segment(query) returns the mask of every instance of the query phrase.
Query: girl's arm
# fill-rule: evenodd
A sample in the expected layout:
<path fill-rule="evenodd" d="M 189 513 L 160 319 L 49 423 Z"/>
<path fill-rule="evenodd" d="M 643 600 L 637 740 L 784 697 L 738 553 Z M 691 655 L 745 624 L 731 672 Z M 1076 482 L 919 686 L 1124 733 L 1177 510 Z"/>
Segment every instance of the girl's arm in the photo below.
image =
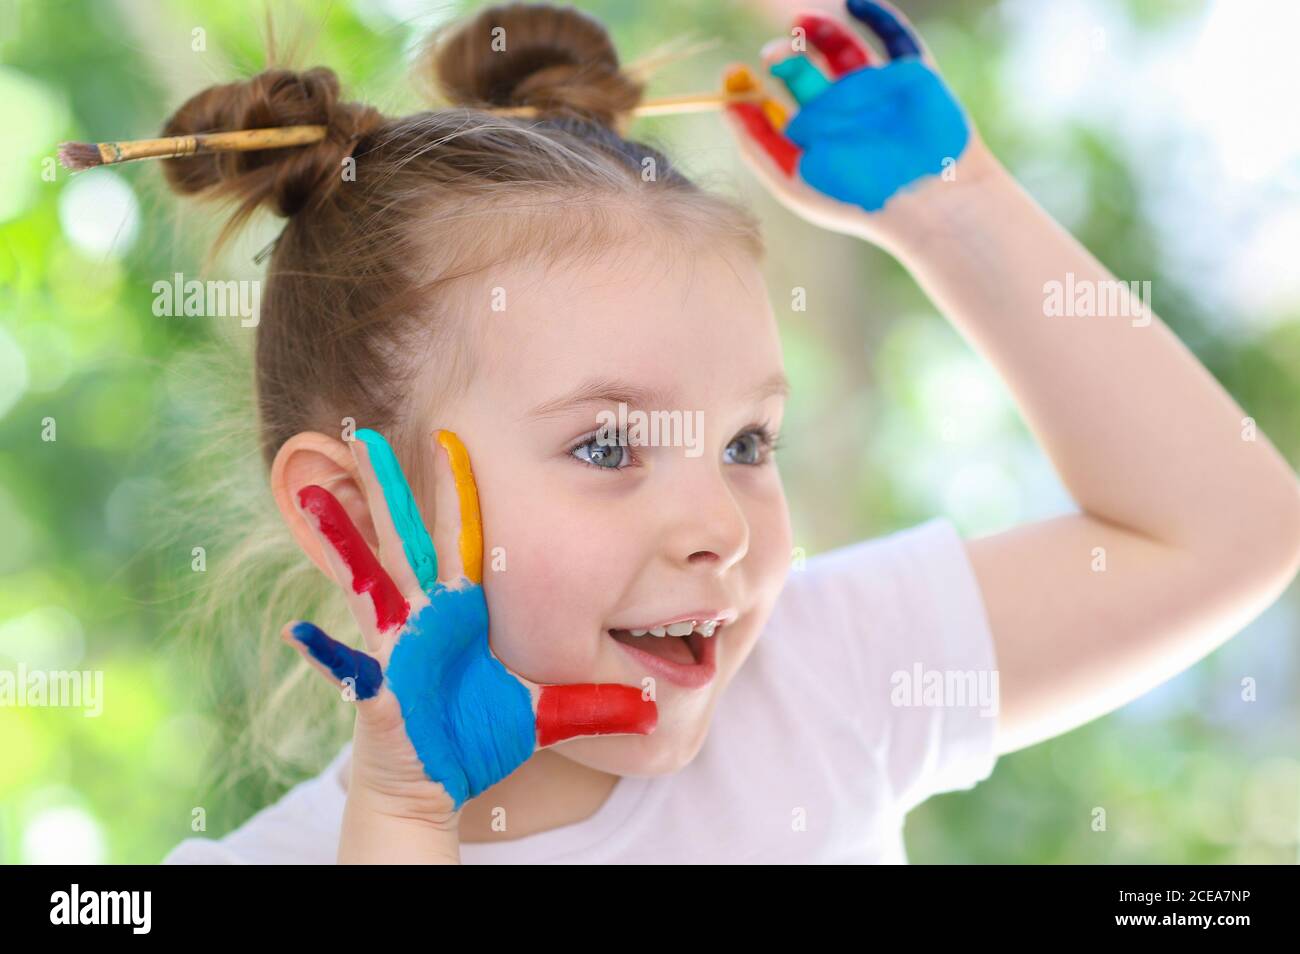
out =
<path fill-rule="evenodd" d="M 765 48 L 764 59 L 801 108 L 787 125 L 782 103 L 729 105 L 729 119 L 746 162 L 782 203 L 816 224 L 870 240 L 894 253 L 971 344 L 996 368 L 1081 512 L 967 542 L 987 608 L 1000 670 L 999 752 L 1011 751 L 1071 729 L 1129 701 L 1208 654 L 1274 600 L 1300 568 L 1300 490 L 1289 466 L 1186 347 L 1136 297 L 1110 296 L 1115 279 L 1017 185 L 980 141 L 904 17 L 886 3 L 848 0 L 849 13 L 877 34 L 891 61 L 879 65 L 860 38 L 838 22 L 816 14 L 801 15 L 791 36 L 810 41 L 805 52 L 784 39 Z M 726 75 L 729 91 L 746 90 L 756 81 L 739 65 Z"/>
<path fill-rule="evenodd" d="M 1057 735 L 1122 705 L 1197 661 L 1233 635 L 1277 597 L 1300 567 L 1300 490 L 1290 467 L 1217 382 L 1160 319 L 1134 299 L 1126 317 L 1048 316 L 1047 300 L 1054 283 L 1104 291 L 1115 278 L 989 158 L 989 167 L 968 189 L 949 181 L 929 190 L 898 245 L 899 257 L 930 297 L 1005 380 L 1021 412 L 1082 512 L 967 542 L 988 610 L 1000 669 L 999 750 L 1005 752 Z"/>

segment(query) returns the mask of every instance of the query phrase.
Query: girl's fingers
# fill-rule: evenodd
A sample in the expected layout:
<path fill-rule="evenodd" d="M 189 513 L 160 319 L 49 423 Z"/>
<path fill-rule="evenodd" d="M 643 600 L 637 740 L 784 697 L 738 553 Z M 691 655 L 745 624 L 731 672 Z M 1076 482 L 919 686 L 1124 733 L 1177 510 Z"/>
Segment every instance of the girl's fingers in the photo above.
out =
<path fill-rule="evenodd" d="M 829 88 L 832 82 L 806 54 L 793 51 L 789 39 L 779 38 L 765 45 L 760 53 L 767 70 L 782 82 L 796 104 L 801 106 L 823 93 Z"/>
<path fill-rule="evenodd" d="M 493 654 L 492 659 L 530 694 L 534 716 L 536 748 L 545 748 L 576 737 L 606 735 L 648 735 L 656 729 L 658 716 L 657 705 L 652 696 L 640 687 L 618 684 L 578 684 L 540 685 L 518 674 Z"/>
<path fill-rule="evenodd" d="M 657 704 L 637 687 L 618 684 L 568 684 L 542 686 L 536 698 L 537 747 L 543 748 L 577 737 L 608 735 L 649 735 L 657 726 Z"/>
<path fill-rule="evenodd" d="M 465 578 L 474 584 L 482 584 L 483 537 L 478 497 L 467 450 L 454 432 L 439 429 L 434 434 L 437 476 L 435 532 L 437 536 L 437 549 L 441 556 L 438 581 L 446 586 Z"/>
<path fill-rule="evenodd" d="M 794 26 L 802 30 L 815 50 L 820 54 L 832 79 L 837 79 L 846 74 L 871 65 L 869 49 L 859 36 L 837 20 L 816 12 L 804 12 L 795 19 Z"/>
<path fill-rule="evenodd" d="M 382 687 L 383 677 L 380 663 L 372 657 L 336 641 L 310 622 L 301 621 L 285 626 L 281 634 L 283 639 L 296 649 L 306 660 L 338 687 L 351 687 L 356 701 L 361 702 L 374 697 Z"/>
<path fill-rule="evenodd" d="M 769 187 L 777 188 L 783 179 L 788 179 L 794 175 L 801 150 L 780 132 L 786 121 L 784 109 L 775 100 L 767 99 L 761 103 L 743 102 L 729 103 L 726 107 L 726 115 L 738 132 L 738 142 L 744 156 L 758 175 L 766 180 Z M 742 64 L 733 64 L 724 75 L 724 87 L 728 93 L 746 93 L 759 89 L 759 84 L 750 69 Z"/>
<path fill-rule="evenodd" d="M 410 605 L 355 526 L 338 500 L 328 491 L 317 485 L 310 485 L 299 491 L 298 502 L 304 517 L 318 536 L 336 579 L 346 591 L 349 605 L 365 637 L 367 646 L 373 650 L 379 649 L 384 637 L 404 625 L 410 613 Z"/>
<path fill-rule="evenodd" d="M 416 588 L 426 593 L 431 592 L 437 580 L 437 558 L 435 549 L 416 502 L 393 449 L 382 435 L 371 429 L 357 430 L 351 446 L 366 492 L 379 541 L 381 562 L 401 591 L 411 593 Z"/>
<path fill-rule="evenodd" d="M 872 0 L 846 0 L 849 14 L 864 24 L 879 38 L 891 60 L 907 57 L 923 57 L 923 47 L 915 32 L 902 14 L 890 5 Z"/>
<path fill-rule="evenodd" d="M 780 80 L 798 105 L 802 106 L 821 94 L 838 78 L 868 66 L 870 62 L 869 49 L 863 40 L 836 20 L 816 12 L 803 12 L 794 20 L 794 33 L 797 37 L 799 30 L 812 46 L 811 51 L 796 46 L 785 38 L 775 39 L 764 46 L 761 53 L 762 59 L 769 72 Z"/>
<path fill-rule="evenodd" d="M 573 738 L 604 735 L 648 735 L 657 727 L 657 703 L 638 687 L 619 684 L 585 684 L 539 685 L 518 675 L 507 667 L 507 671 L 528 689 L 533 702 L 537 748 L 545 748 Z"/>

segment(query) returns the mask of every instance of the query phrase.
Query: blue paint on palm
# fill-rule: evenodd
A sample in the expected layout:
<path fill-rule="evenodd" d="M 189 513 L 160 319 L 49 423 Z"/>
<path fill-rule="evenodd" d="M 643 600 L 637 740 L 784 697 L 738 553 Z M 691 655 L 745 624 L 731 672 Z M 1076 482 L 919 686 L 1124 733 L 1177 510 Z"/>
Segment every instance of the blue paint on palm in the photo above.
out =
<path fill-rule="evenodd" d="M 407 733 L 430 779 L 442 784 L 457 807 L 507 776 L 532 755 L 537 740 L 530 691 L 489 652 L 487 607 L 482 586 L 465 582 L 459 590 L 435 584 L 430 603 L 409 620 L 391 654 L 385 677 L 399 701 Z"/>
<path fill-rule="evenodd" d="M 802 106 L 784 130 L 786 136 L 803 150 L 798 167 L 799 175 L 814 188 L 833 197 L 876 212 L 901 190 L 928 176 L 939 174 L 962 154 L 970 138 L 969 128 L 961 108 L 940 78 L 918 58 L 903 58 L 879 68 L 867 68 L 847 74 Z"/>

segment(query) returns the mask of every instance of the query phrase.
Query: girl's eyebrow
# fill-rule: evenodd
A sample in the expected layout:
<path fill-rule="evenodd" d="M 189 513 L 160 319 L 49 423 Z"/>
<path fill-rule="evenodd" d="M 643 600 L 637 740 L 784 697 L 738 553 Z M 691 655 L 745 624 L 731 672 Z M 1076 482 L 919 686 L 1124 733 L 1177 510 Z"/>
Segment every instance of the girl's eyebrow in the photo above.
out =
<path fill-rule="evenodd" d="M 776 395 L 786 398 L 791 394 L 791 386 L 784 372 L 777 371 L 751 392 L 753 399 L 760 400 Z"/>
<path fill-rule="evenodd" d="M 606 378 L 589 380 L 567 394 L 536 406 L 524 416 L 534 418 L 542 418 L 560 415 L 580 406 L 595 403 L 624 403 L 630 408 L 647 408 L 668 409 L 672 403 L 664 392 L 657 388 L 647 388 Z M 790 392 L 790 385 L 784 373 L 779 370 L 751 391 L 749 397 L 753 400 L 762 400 L 773 395 L 788 396 Z"/>
<path fill-rule="evenodd" d="M 534 407 L 526 416 L 536 418 L 543 418 L 562 414 L 576 407 L 594 403 L 624 403 L 631 407 L 645 408 L 650 407 L 667 407 L 669 403 L 664 392 L 656 388 L 646 388 L 607 378 L 599 378 L 587 381 L 567 394 Z"/>

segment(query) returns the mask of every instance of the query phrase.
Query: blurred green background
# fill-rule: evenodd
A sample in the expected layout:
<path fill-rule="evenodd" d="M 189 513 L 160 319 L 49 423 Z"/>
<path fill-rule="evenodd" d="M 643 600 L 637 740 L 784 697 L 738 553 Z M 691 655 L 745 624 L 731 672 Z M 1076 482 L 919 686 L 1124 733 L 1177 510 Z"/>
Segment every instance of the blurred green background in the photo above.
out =
<path fill-rule="evenodd" d="M 252 332 L 233 319 L 154 317 L 152 283 L 199 272 L 212 233 L 213 216 L 177 207 L 153 162 L 71 175 L 52 163 L 58 141 L 148 137 L 189 94 L 262 68 L 262 3 L 0 0 L 0 129 L 5 129 L 0 198 L 0 668 L 102 669 L 106 704 L 96 719 L 62 708 L 0 708 L 0 860 L 154 862 L 191 832 L 191 808 L 206 807 L 208 836 L 222 835 L 284 789 L 285 778 L 209 790 L 209 751 L 240 731 L 236 712 L 192 688 L 193 654 L 176 650 L 169 628 L 194 587 L 190 540 L 154 516 L 156 503 L 178 498 L 176 483 L 221 477 L 187 461 L 219 460 L 201 406 L 247 401 L 243 377 L 192 381 L 186 358 L 204 348 L 246 349 Z M 1153 304 L 1295 465 L 1300 456 L 1300 133 L 1294 112 L 1300 8 L 1288 3 L 1194 0 L 951 2 L 903 2 L 991 146 L 1036 197 L 1122 279 L 1153 282 Z M 1067 510 L 1071 504 L 1015 413 L 1002 386 L 885 254 L 801 222 L 768 200 L 740 166 L 715 114 L 642 121 L 633 134 L 659 143 L 702 183 L 749 200 L 766 221 L 770 285 L 795 386 L 781 457 L 798 543 L 812 553 L 947 514 L 970 536 Z M 1296 862 L 1300 843 L 1300 660 L 1296 657 L 1300 594 L 1297 588 L 1205 662 L 1113 715 L 1002 761 L 978 789 L 935 798 L 910 815 L 906 841 L 913 862 Z M 278 35 L 300 41 L 301 65 L 329 64 L 349 95 L 394 113 L 422 108 L 406 77 L 411 50 L 431 26 L 481 4 L 339 0 L 273 5 Z M 626 62 L 682 34 L 718 43 L 658 75 L 651 94 L 712 89 L 725 62 L 756 59 L 759 45 L 787 28 L 794 2 L 578 2 L 609 25 Z M 257 278 L 251 256 L 277 232 L 273 220 L 261 222 L 220 261 L 221 278 Z M 789 311 L 792 287 L 808 289 L 808 311 Z M 1241 680 L 1257 680 L 1258 700 L 1242 702 Z M 1107 810 L 1107 831 L 1091 829 L 1096 807 Z M 46 418 L 57 424 L 57 441 L 41 440 Z"/>

